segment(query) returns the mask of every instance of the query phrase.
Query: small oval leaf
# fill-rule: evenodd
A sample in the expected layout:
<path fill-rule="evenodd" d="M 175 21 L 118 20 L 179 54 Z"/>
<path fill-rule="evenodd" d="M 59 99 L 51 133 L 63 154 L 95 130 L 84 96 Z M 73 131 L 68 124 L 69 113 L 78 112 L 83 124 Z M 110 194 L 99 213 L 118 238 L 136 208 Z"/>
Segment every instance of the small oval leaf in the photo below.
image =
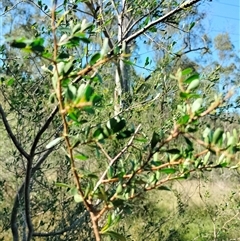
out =
<path fill-rule="evenodd" d="M 48 149 L 52 148 L 53 147 L 59 143 L 63 138 L 61 137 L 59 137 L 55 139 L 50 142 L 46 147 Z"/>

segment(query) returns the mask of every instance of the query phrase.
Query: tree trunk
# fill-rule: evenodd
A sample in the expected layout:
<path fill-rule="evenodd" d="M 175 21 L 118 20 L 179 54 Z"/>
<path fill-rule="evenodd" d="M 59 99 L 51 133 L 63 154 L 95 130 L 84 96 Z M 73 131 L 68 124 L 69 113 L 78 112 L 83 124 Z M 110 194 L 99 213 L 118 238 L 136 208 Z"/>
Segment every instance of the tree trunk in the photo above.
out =
<path fill-rule="evenodd" d="M 129 45 L 124 42 L 123 36 L 124 34 L 127 30 L 127 26 L 129 26 L 130 20 L 129 14 L 124 11 L 129 8 L 128 7 L 126 1 L 127 0 L 122 0 L 122 10 L 119 15 L 118 18 L 118 43 L 121 43 L 122 49 L 122 57 L 118 60 L 116 68 L 115 79 L 115 89 L 114 93 L 115 103 L 114 109 L 115 115 L 119 114 L 122 110 L 128 106 L 127 94 L 130 94 L 130 90 L 129 65 L 124 62 L 127 58 L 124 56 L 129 54 L 130 53 L 129 49 Z M 124 36 L 127 37 L 128 35 Z"/>

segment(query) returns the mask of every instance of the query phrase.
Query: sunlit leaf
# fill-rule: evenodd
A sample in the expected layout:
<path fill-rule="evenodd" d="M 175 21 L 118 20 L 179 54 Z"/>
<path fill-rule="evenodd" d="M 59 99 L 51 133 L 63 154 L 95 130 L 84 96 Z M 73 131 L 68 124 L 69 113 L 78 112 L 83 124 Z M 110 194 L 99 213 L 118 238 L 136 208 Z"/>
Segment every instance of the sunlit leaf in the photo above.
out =
<path fill-rule="evenodd" d="M 191 109 L 193 113 L 197 111 L 201 108 L 203 101 L 203 99 L 201 98 L 199 98 L 195 100 L 192 105 Z"/>
<path fill-rule="evenodd" d="M 187 91 L 190 91 L 195 89 L 199 86 L 200 82 L 200 80 L 198 79 L 196 79 L 192 81 L 189 85 L 187 89 Z"/>
<path fill-rule="evenodd" d="M 184 69 L 182 72 L 183 77 L 185 75 L 190 75 L 188 74 L 192 73 L 193 69 L 192 71 L 192 68 L 186 68 L 188 69 Z"/>
<path fill-rule="evenodd" d="M 188 115 L 183 115 L 185 116 L 180 117 L 178 121 L 179 124 L 183 124 L 183 125 L 187 123 L 188 123 L 188 122 L 190 118 L 190 116 Z"/>
<path fill-rule="evenodd" d="M 85 20 L 84 18 L 81 24 L 81 32 L 83 32 L 92 27 L 93 23 L 91 22 L 87 22 L 86 18 Z"/>
<path fill-rule="evenodd" d="M 76 24 L 75 24 L 72 30 L 72 34 L 74 34 L 80 30 L 81 30 L 82 24 L 78 23 Z"/>
<path fill-rule="evenodd" d="M 224 132 L 222 128 L 217 128 L 214 133 L 213 136 L 212 141 L 213 139 L 213 144 L 218 144 L 221 140 Z"/>
<path fill-rule="evenodd" d="M 84 161 L 88 159 L 89 157 L 87 155 L 80 153 L 76 155 L 73 157 L 79 160 Z"/>
<path fill-rule="evenodd" d="M 108 38 L 104 38 L 101 50 L 100 54 L 102 59 L 107 53 L 109 48 L 109 39 Z"/>
<path fill-rule="evenodd" d="M 74 195 L 74 201 L 77 203 L 83 202 L 83 197 L 77 193 L 77 194 Z"/>
<path fill-rule="evenodd" d="M 7 86 L 12 86 L 14 84 L 15 80 L 14 78 L 10 78 L 7 82 Z"/>
<path fill-rule="evenodd" d="M 60 143 L 60 141 L 64 138 L 61 137 L 59 137 L 53 140 L 48 144 L 47 143 L 46 149 L 49 149 L 55 146 Z"/>

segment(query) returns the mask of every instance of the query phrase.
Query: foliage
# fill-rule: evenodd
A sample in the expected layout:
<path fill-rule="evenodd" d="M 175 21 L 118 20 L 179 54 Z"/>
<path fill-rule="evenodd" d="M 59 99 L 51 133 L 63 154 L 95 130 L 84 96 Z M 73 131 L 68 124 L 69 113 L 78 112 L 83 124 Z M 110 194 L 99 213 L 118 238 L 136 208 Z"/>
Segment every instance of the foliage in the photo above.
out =
<path fill-rule="evenodd" d="M 133 200 L 142 200 L 149 191 L 162 192 L 171 191 L 170 186 L 174 181 L 191 178 L 191 174 L 225 168 L 238 169 L 236 158 L 239 149 L 239 129 L 225 130 L 221 126 L 207 125 L 208 117 L 225 107 L 233 93 L 229 91 L 223 95 L 205 91 L 204 75 L 197 72 L 197 67 L 176 68 L 175 63 L 181 59 L 185 49 L 175 52 L 173 39 L 166 43 L 169 55 L 160 59 L 159 65 L 147 80 L 142 80 L 131 67 L 135 65 L 130 54 L 130 44 L 145 34 L 151 39 L 158 30 L 158 24 L 165 23 L 180 24 L 186 13 L 194 14 L 192 5 L 200 1 L 189 1 L 184 5 L 175 0 L 171 4 L 152 0 L 149 9 L 145 8 L 146 1 L 136 1 L 131 5 L 129 1 L 123 7 L 119 1 L 95 3 L 88 1 L 79 4 L 86 7 L 78 11 L 78 1 L 69 2 L 65 1 L 62 8 L 55 3 L 51 9 L 41 1 L 37 1 L 38 17 L 43 13 L 51 19 L 51 26 L 49 22 L 42 27 L 35 22 L 27 25 L 35 29 L 32 33 L 19 32 L 24 36 L 7 38 L 12 51 L 5 46 L 1 47 L 2 62 L 1 95 L 0 112 L 4 128 L 15 147 L 7 150 L 7 155 L 14 157 L 9 163 L 5 163 L 4 169 L 15 174 L 15 186 L 10 190 L 12 180 L 5 174 L 1 182 L 4 186 L 7 194 L 16 195 L 8 203 L 4 202 L 2 229 L 7 230 L 10 222 L 13 240 L 29 240 L 44 237 L 48 240 L 97 240 L 109 238 L 113 240 L 126 240 L 123 230 L 116 231 L 132 209 Z M 118 27 L 115 17 L 123 13 L 128 17 L 129 11 L 134 17 L 129 22 L 121 21 L 121 38 L 111 37 Z M 183 215 L 186 207 L 177 192 L 174 193 L 178 204 L 178 216 Z M 174 229 L 163 237 L 167 240 L 179 238 L 182 234 Z M 111 81 L 115 63 L 117 68 L 114 85 Z M 188 24 L 188 33 L 194 28 L 195 22 Z M 132 83 L 126 78 L 133 75 Z M 15 55 L 24 57 L 16 61 Z M 145 68 L 149 63 L 149 59 L 145 59 Z M 12 205 L 11 216 L 9 221 L 9 210 Z M 1 192 L 1 198 L 6 194 Z M 148 220 L 147 225 L 152 226 Z"/>

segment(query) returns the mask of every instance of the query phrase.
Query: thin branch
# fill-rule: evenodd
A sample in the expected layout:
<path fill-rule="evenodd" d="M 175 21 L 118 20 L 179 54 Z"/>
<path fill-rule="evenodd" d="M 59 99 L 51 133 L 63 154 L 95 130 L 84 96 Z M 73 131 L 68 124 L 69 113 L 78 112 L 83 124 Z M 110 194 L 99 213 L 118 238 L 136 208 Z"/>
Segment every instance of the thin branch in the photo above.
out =
<path fill-rule="evenodd" d="M 131 145 L 133 141 L 141 126 L 142 125 L 138 125 L 138 126 L 135 131 L 133 135 L 125 147 L 111 160 L 108 166 L 104 172 L 101 177 L 98 181 L 93 190 L 94 193 L 97 189 L 102 183 L 105 177 L 106 176 L 109 169 L 125 152 Z"/>
<path fill-rule="evenodd" d="M 27 241 L 30 241 L 32 237 L 33 231 L 33 226 L 31 218 L 30 201 L 30 184 L 32 173 L 31 175 L 32 169 L 33 158 L 29 158 L 27 164 L 25 180 L 24 185 L 24 198 L 25 214 L 26 222 L 28 229 Z"/>
<path fill-rule="evenodd" d="M 128 27 L 127 25 L 126 30 L 123 36 L 124 39 L 130 32 L 134 27 L 135 26 L 146 17 L 152 15 L 154 12 L 155 11 L 160 7 L 165 0 L 162 0 L 158 5 L 147 13 L 142 16 L 138 19 L 131 25 L 130 26 L 131 22 L 129 22 Z"/>
<path fill-rule="evenodd" d="M 104 149 L 100 143 L 98 142 L 96 142 L 97 145 L 101 150 L 111 164 L 112 160 L 112 159 Z"/>
<path fill-rule="evenodd" d="M 224 223 L 222 227 L 221 227 L 217 233 L 218 235 L 224 228 L 225 230 L 225 226 L 230 222 L 236 218 L 236 217 L 240 215 L 240 212 L 237 212 L 236 214 Z"/>
<path fill-rule="evenodd" d="M 46 130 L 49 126 L 56 114 L 57 114 L 58 110 L 58 106 L 56 106 L 51 113 L 47 119 L 45 123 L 42 127 L 38 132 L 34 140 L 32 147 L 31 148 L 30 155 L 32 158 L 35 152 L 35 150 L 40 139 L 42 135 Z"/>
<path fill-rule="evenodd" d="M 18 141 L 16 137 L 13 133 L 11 128 L 6 117 L 6 115 L 3 109 L 1 103 L 0 106 L 0 114 L 2 118 L 5 128 L 7 132 L 15 146 L 17 148 L 21 155 L 22 155 L 27 159 L 29 159 L 30 155 L 26 152 Z"/>
<path fill-rule="evenodd" d="M 118 10 L 114 1 L 112 0 L 111 1 L 111 3 L 116 13 L 116 17 L 117 16 L 120 14 Z"/>
<path fill-rule="evenodd" d="M 128 43 L 133 40 L 135 39 L 142 34 L 152 27 L 158 24 L 159 23 L 163 22 L 169 18 L 170 17 L 187 7 L 188 7 L 196 3 L 202 1 L 200 0 L 194 0 L 190 1 L 188 0 L 188 1 L 182 4 L 176 8 L 169 12 L 163 16 L 154 21 L 151 22 L 141 29 L 131 35 L 125 39 L 124 39 L 126 43 Z"/>
<path fill-rule="evenodd" d="M 19 203 L 21 200 L 21 198 L 23 195 L 24 190 L 25 182 L 23 182 L 17 193 L 15 197 L 14 203 L 11 214 L 11 219 L 10 224 L 12 232 L 13 239 L 14 241 L 18 241 L 19 239 L 18 229 L 17 222 L 17 216 L 20 203 L 19 205 Z M 31 176 L 33 176 L 35 172 L 39 169 L 42 164 L 46 159 L 52 152 L 54 149 L 53 147 L 52 149 L 48 149 L 38 160 L 37 162 L 32 169 Z"/>
<path fill-rule="evenodd" d="M 11 7 L 1 14 L 0 13 L 0 17 L 5 15 L 9 12 L 16 8 L 17 6 L 18 5 L 22 3 L 29 3 L 35 6 L 36 7 L 47 16 L 50 18 L 52 17 L 49 15 L 44 11 L 40 8 L 41 7 L 37 5 L 34 1 L 28 0 L 22 0 L 18 2 Z"/>
<path fill-rule="evenodd" d="M 100 26 L 105 24 L 103 23 L 105 22 L 103 18 L 102 8 L 97 2 L 97 8 L 95 9 L 93 4 L 89 2 L 85 2 L 85 3 L 92 14 L 92 17 L 96 20 L 94 21 L 98 21 Z M 110 49 L 113 49 L 114 48 L 114 44 L 106 27 L 102 27 L 104 28 L 102 30 L 104 35 L 108 40 L 108 44 Z M 100 15 L 101 19 L 98 18 L 98 13 L 97 15 L 98 10 L 100 12 L 99 17 Z"/>

